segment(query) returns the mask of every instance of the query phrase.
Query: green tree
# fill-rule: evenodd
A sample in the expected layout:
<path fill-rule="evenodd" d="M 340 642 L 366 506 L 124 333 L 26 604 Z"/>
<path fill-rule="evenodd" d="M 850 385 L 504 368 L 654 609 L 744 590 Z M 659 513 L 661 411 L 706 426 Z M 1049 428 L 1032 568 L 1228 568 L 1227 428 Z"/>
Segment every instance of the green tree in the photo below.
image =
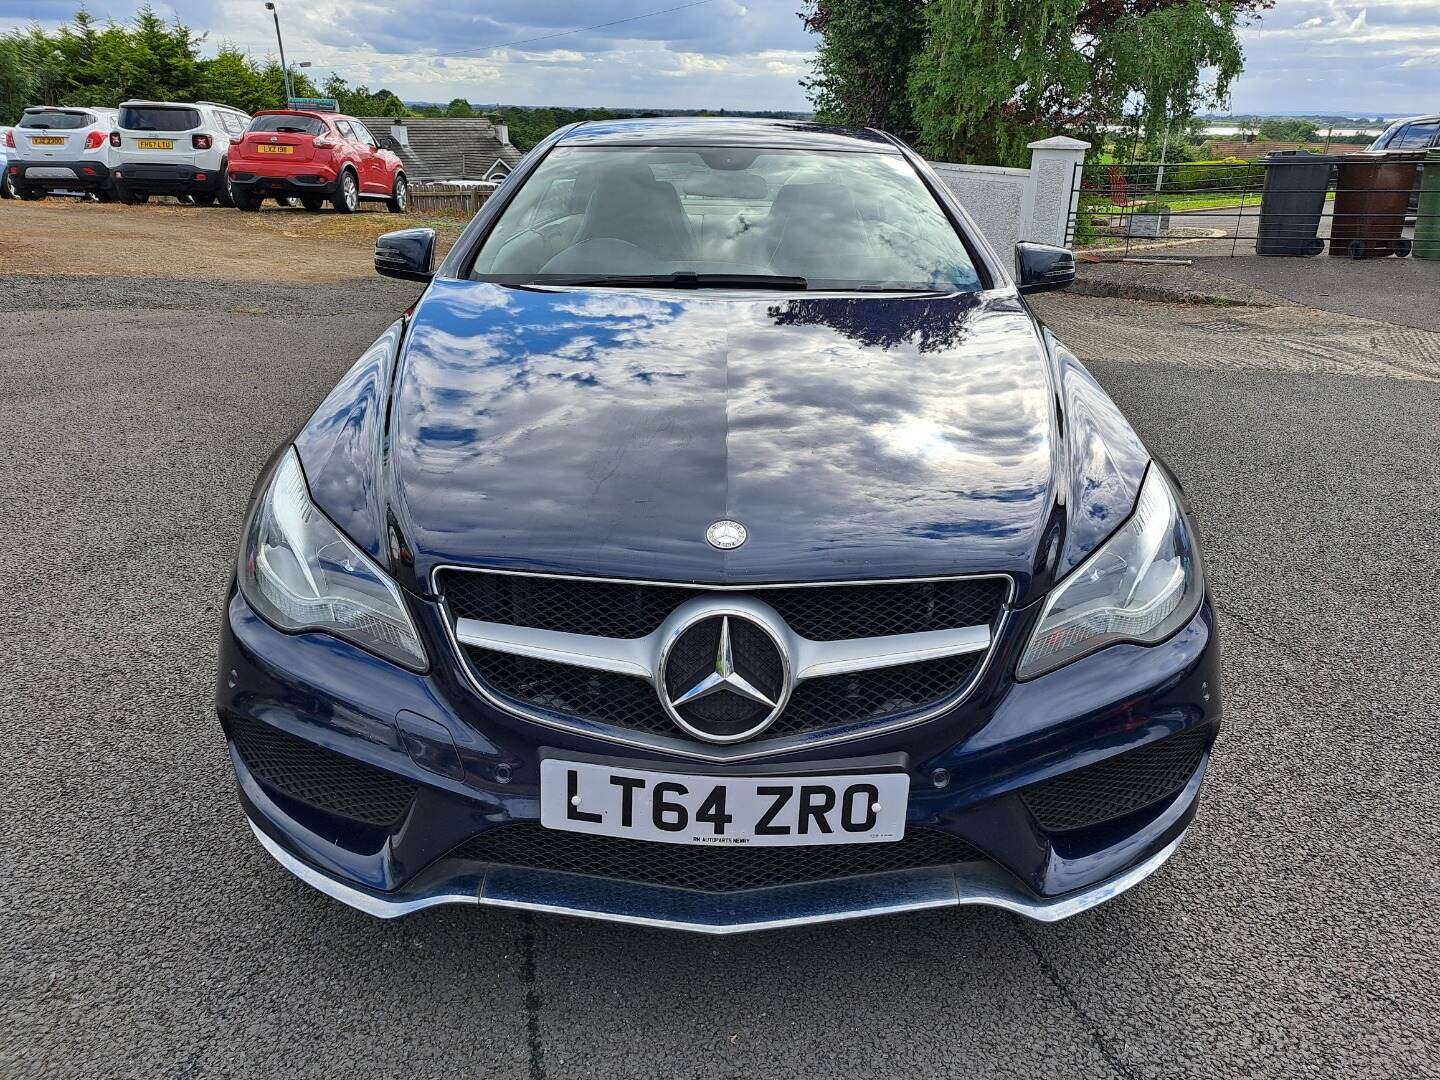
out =
<path fill-rule="evenodd" d="M 1316 125 L 1311 121 L 1303 119 L 1279 118 L 1266 118 L 1259 123 L 1259 134 L 1261 139 L 1292 142 L 1307 142 L 1317 138 Z"/>
<path fill-rule="evenodd" d="M 475 114 L 470 102 L 463 98 L 456 98 L 451 100 L 445 110 L 444 115 L 451 118 L 472 118 Z"/>
<path fill-rule="evenodd" d="M 851 126 L 879 127 L 909 139 L 914 133 L 908 83 L 915 60 L 925 44 L 924 0 L 808 0 L 806 9 L 799 14 L 807 29 L 820 35 L 811 78 L 802 80 L 820 121 Z"/>

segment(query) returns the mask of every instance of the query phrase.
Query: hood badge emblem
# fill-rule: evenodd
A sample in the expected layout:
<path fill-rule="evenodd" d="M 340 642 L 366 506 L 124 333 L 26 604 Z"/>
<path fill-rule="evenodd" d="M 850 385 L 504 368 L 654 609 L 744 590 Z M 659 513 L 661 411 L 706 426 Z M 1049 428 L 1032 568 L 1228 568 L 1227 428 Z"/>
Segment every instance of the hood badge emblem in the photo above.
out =
<path fill-rule="evenodd" d="M 711 546 L 722 551 L 734 550 L 744 544 L 748 537 L 748 531 L 741 523 L 727 518 L 712 523 L 706 530 L 706 539 Z"/>

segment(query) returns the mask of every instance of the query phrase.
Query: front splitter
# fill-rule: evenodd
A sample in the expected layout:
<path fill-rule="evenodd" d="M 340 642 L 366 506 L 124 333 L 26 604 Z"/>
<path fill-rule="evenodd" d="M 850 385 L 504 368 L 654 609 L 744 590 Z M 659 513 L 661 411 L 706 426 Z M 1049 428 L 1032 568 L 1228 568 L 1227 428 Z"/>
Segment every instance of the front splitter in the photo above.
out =
<path fill-rule="evenodd" d="M 579 875 L 495 865 L 472 866 L 459 870 L 444 861 L 395 892 L 381 893 L 340 882 L 293 856 L 251 821 L 252 830 L 265 850 L 291 873 L 318 890 L 354 908 L 380 918 L 396 918 L 433 906 L 448 904 L 485 905 L 710 934 L 730 934 L 968 905 L 997 907 L 1043 922 L 1059 921 L 1102 904 L 1149 877 L 1169 859 L 1184 838 L 1184 833 L 1137 865 L 1095 886 L 1054 898 L 1036 897 L 993 863 L 974 862 L 724 894 L 707 893 L 638 884 Z"/>

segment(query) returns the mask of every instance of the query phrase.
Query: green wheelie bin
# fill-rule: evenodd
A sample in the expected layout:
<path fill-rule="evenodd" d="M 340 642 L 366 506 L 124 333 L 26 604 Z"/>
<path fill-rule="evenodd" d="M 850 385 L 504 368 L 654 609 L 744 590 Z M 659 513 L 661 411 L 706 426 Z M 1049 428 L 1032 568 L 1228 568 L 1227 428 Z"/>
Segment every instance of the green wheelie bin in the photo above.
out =
<path fill-rule="evenodd" d="M 1414 237 L 1413 253 L 1416 258 L 1440 261 L 1440 148 L 1428 150 L 1421 181 L 1421 186 Z"/>

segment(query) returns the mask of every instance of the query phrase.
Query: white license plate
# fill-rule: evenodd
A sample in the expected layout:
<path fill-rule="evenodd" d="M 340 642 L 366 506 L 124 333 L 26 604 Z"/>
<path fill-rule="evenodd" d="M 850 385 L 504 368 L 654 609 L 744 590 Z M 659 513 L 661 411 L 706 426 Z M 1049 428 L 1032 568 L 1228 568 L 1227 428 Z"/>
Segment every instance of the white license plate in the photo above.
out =
<path fill-rule="evenodd" d="M 844 775 L 735 777 L 673 774 L 549 758 L 541 762 L 541 822 L 545 828 L 669 843 L 752 846 L 791 846 L 891 842 L 903 839 L 909 777 L 899 772 Z"/>

